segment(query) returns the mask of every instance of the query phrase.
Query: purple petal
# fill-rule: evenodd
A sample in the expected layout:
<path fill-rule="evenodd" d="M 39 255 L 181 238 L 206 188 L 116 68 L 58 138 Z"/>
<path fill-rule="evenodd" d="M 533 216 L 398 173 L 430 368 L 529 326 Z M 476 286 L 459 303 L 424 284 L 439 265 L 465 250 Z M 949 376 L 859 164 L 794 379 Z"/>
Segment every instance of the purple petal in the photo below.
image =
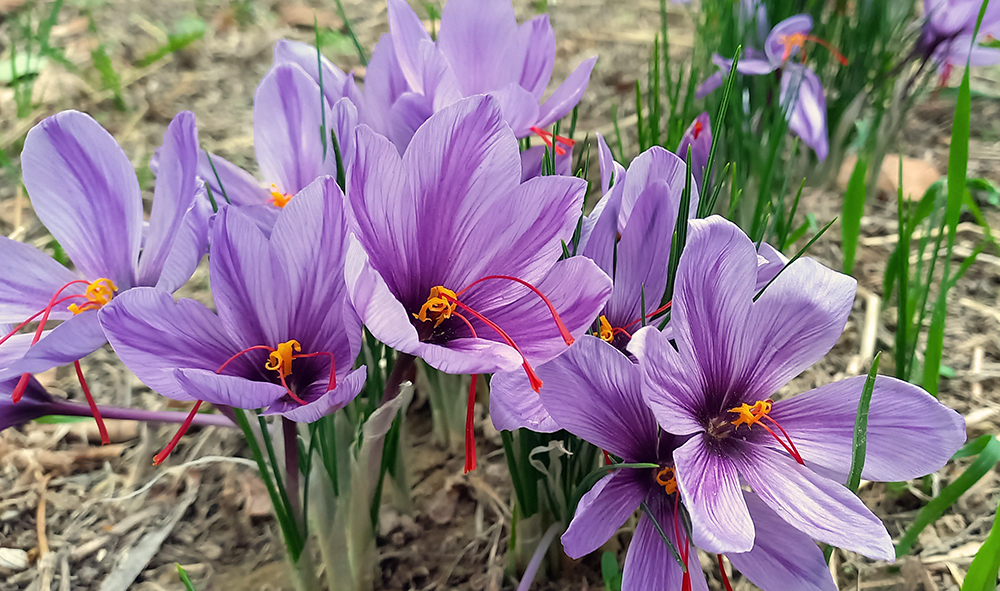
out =
<path fill-rule="evenodd" d="M 264 414 L 281 414 L 284 418 L 301 423 L 311 423 L 342 408 L 357 396 L 363 387 L 367 376 L 367 370 L 364 365 L 339 378 L 337 387 L 324 393 L 319 399 L 304 405 L 282 399 L 272 404 Z M 324 390 L 328 384 L 325 380 L 319 384 Z"/>
<path fill-rule="evenodd" d="M 453 338 L 445 346 L 429 343 L 421 343 L 411 352 L 433 367 L 449 374 L 469 374 L 492 373 L 503 371 L 511 371 L 521 365 L 522 359 L 514 349 L 503 343 L 483 338 Z"/>
<path fill-rule="evenodd" d="M 149 227 L 137 272 L 138 285 L 150 286 L 157 285 L 175 241 L 182 231 L 186 215 L 191 208 L 200 186 L 197 176 L 199 143 L 194 114 L 187 110 L 178 114 L 171 122 L 164 136 L 164 141 L 158 152 L 158 166 L 152 211 L 150 217 Z M 172 292 L 189 278 L 176 278 L 164 287 Z"/>
<path fill-rule="evenodd" d="M 801 138 L 805 144 L 812 148 L 820 161 L 824 161 L 829 151 L 827 127 L 826 101 L 820 80 L 812 70 L 806 67 L 790 64 L 782 78 L 781 84 L 780 103 L 785 106 L 789 100 L 795 101 L 790 108 L 789 129 Z"/>
<path fill-rule="evenodd" d="M 388 136 L 401 154 L 405 151 L 417 129 L 427 121 L 434 114 L 434 107 L 432 98 L 412 92 L 405 92 L 392 106 L 389 113 L 387 138 Z"/>
<path fill-rule="evenodd" d="M 751 550 L 754 542 L 755 530 L 743 496 L 740 480 L 741 472 L 732 457 L 737 456 L 748 445 L 741 445 L 735 441 L 725 442 L 728 448 L 718 449 L 709 443 L 707 435 L 696 435 L 674 451 L 678 489 L 691 518 L 693 542 L 700 548 L 713 553 L 744 552 Z"/>
<path fill-rule="evenodd" d="M 886 376 L 879 376 L 876 380 L 868 416 L 867 450 L 862 479 L 895 482 L 916 478 L 940 469 L 966 440 L 965 422 L 961 415 L 941 403 L 917 386 Z M 852 458 L 854 428 L 858 404 L 866 376 L 858 376 L 836 382 L 775 403 L 771 416 L 785 428 L 809 467 L 836 481 L 846 482 Z"/>
<path fill-rule="evenodd" d="M 652 326 L 647 326 L 634 334 L 628 345 L 628 351 L 637 357 L 643 374 L 643 394 L 658 422 L 667 432 L 679 435 L 686 435 L 700 432 L 704 429 L 701 421 L 704 396 L 699 380 L 690 378 L 691 368 L 671 344 L 669 338 Z"/>
<path fill-rule="evenodd" d="M 55 293 L 64 285 L 81 278 L 46 254 L 31 246 L 5 237 L 0 237 L 0 260 L 2 264 L 0 275 L 0 322 L 19 323 L 47 306 Z M 64 319 L 72 316 L 67 307 L 68 303 L 53 308 L 49 318 L 55 319 Z M 70 286 L 61 294 L 64 296 L 83 293 L 84 284 Z"/>
<path fill-rule="evenodd" d="M 68 319 L 54 329 L 48 332 L 35 344 L 28 349 L 20 360 L 12 363 L 6 369 L 0 370 L 0 380 L 8 379 L 23 373 L 40 373 L 49 369 L 77 361 L 101 347 L 106 341 L 95 311 L 87 311 Z"/>
<path fill-rule="evenodd" d="M 610 190 L 613 180 L 619 176 L 615 172 L 615 165 L 617 164 L 609 147 L 602 135 L 598 132 L 597 138 L 601 185 L 601 194 L 604 195 Z"/>
<path fill-rule="evenodd" d="M 348 84 L 350 78 L 342 70 L 333 64 L 313 46 L 305 43 L 284 39 L 280 39 L 275 43 L 273 51 L 273 59 L 275 66 L 290 63 L 300 66 L 319 86 L 321 63 L 323 92 L 328 103 L 332 105 L 341 99 L 345 97 L 345 88 Z"/>
<path fill-rule="evenodd" d="M 658 308 L 666 288 L 672 237 L 681 199 L 681 191 L 661 180 L 653 182 L 639 197 L 618 242 L 613 291 L 605 309 L 607 318 L 614 327 L 628 327 L 629 332 L 640 327 L 642 323 L 636 322 L 635 329 L 629 326 L 632 322 L 640 320 L 643 314 L 642 303 L 644 296 L 646 305 L 645 311 L 648 315 Z"/>
<path fill-rule="evenodd" d="M 639 590 L 673 590 L 682 588 L 683 573 L 659 532 L 647 514 L 643 513 L 640 517 L 636 530 L 629 545 L 623 570 L 622 589 Z M 653 492 L 647 500 L 651 512 L 656 516 L 656 520 L 675 548 L 682 548 L 676 538 L 674 524 L 676 517 L 674 510 L 669 504 L 670 500 L 666 495 Z M 708 585 L 698 561 L 697 551 L 690 547 L 689 572 L 693 591 L 708 591 Z"/>
<path fill-rule="evenodd" d="M 837 591 L 837 587 L 833 580 L 821 550 L 811 538 L 786 523 L 763 501 L 754 493 L 745 493 L 745 499 L 756 529 L 754 548 L 748 553 L 729 553 L 728 557 L 734 567 L 761 589 L 794 589 L 798 591 Z"/>
<path fill-rule="evenodd" d="M 536 103 L 540 101 L 551 78 L 556 52 L 555 35 L 547 14 L 542 14 L 520 25 L 517 44 L 526 49 L 519 85 L 534 95 Z"/>
<path fill-rule="evenodd" d="M 518 369 L 513 371 L 494 374 L 490 381 L 490 416 L 496 429 L 512 431 L 523 427 L 539 433 L 552 433 L 560 429 L 543 404 L 541 398 L 532 388 L 524 370 Z M 554 360 L 535 369 L 541 371 L 550 364 L 559 362 L 559 357 Z"/>
<path fill-rule="evenodd" d="M 10 397 L 19 382 L 19 378 L 8 380 L 0 382 L 0 431 L 4 430 L 53 413 L 56 401 L 52 397 L 34 378 L 30 379 L 26 390 L 18 403 L 13 403 Z"/>
<path fill-rule="evenodd" d="M 757 284 L 754 289 L 758 292 L 766 286 L 780 271 L 788 262 L 788 258 L 775 248 L 766 242 L 762 242 L 758 250 Z"/>
<path fill-rule="evenodd" d="M 546 146 L 534 146 L 520 152 L 521 164 L 521 182 L 523 183 L 534 178 L 541 176 L 543 160 L 546 150 Z M 571 148 L 566 150 L 563 155 L 556 154 L 555 159 L 555 175 L 566 176 L 572 176 L 573 154 L 573 149 Z"/>
<path fill-rule="evenodd" d="M 293 298 L 289 306 L 290 335 L 301 343 L 305 351 L 314 352 L 322 351 L 332 353 L 338 366 L 348 368 L 360 350 L 361 333 L 348 334 L 345 319 L 346 287 L 343 274 L 346 251 L 347 230 L 344 209 L 344 196 L 334 178 L 322 177 L 311 184 L 291 200 L 277 220 L 271 238 L 271 247 L 288 283 L 288 292 Z"/>
<path fill-rule="evenodd" d="M 231 375 L 219 375 L 209 370 L 180 368 L 174 370 L 173 375 L 180 387 L 193 398 L 214 404 L 246 409 L 255 409 L 268 406 L 287 393 L 283 386 L 269 382 L 249 380 L 243 377 Z"/>
<path fill-rule="evenodd" d="M 651 184 L 657 181 L 664 181 L 679 196 L 684 187 L 687 174 L 686 163 L 676 155 L 661 147 L 655 146 L 636 157 L 629 166 L 624 181 L 624 190 L 619 218 L 619 228 L 624 228 L 639 197 Z M 699 200 L 697 186 L 692 182 L 692 188 L 689 217 L 693 217 Z M 675 213 L 675 218 L 679 210 L 679 198 Z"/>
<path fill-rule="evenodd" d="M 840 338 L 853 305 L 857 282 L 853 278 L 831 270 L 808 258 L 802 258 L 792 264 L 782 272 L 753 305 L 746 327 L 746 340 L 753 345 L 744 380 L 745 400 L 751 402 L 768 398 L 792 378 L 821 359 Z"/>
<path fill-rule="evenodd" d="M 799 14 L 785 19 L 774 26 L 765 41 L 765 51 L 769 60 L 773 63 L 779 63 L 788 57 L 795 55 L 800 51 L 799 47 L 793 48 L 788 56 L 783 55 L 789 42 L 787 38 L 797 34 L 808 34 L 813 28 L 812 18 L 806 14 Z"/>
<path fill-rule="evenodd" d="M 614 273 L 615 249 L 619 238 L 621 213 L 624 185 L 621 178 L 626 174 L 624 168 L 614 162 L 615 181 L 610 190 L 604 195 L 591 212 L 583 221 L 579 248 L 579 252 L 595 261 L 601 269 L 610 275 Z"/>
<path fill-rule="evenodd" d="M 704 188 L 704 174 L 710 154 L 712 141 L 712 134 L 710 118 L 707 112 L 699 114 L 684 133 L 676 151 L 679 158 L 686 161 L 688 152 L 690 149 L 692 173 L 695 178 L 697 188 Z"/>
<path fill-rule="evenodd" d="M 423 93 L 422 81 L 420 76 L 419 57 L 418 48 L 421 40 L 431 40 L 423 24 L 406 0 L 387 0 L 389 24 L 393 42 L 394 51 L 400 70 L 413 91 L 417 93 Z"/>
<path fill-rule="evenodd" d="M 373 51 L 366 71 L 364 83 L 364 99 L 368 112 L 368 121 L 362 118 L 361 122 L 370 125 L 378 134 L 389 136 L 389 114 L 392 106 L 401 95 L 409 89 L 406 79 L 402 72 L 394 50 L 392 36 L 384 33 Z"/>
<path fill-rule="evenodd" d="M 424 95 L 430 99 L 435 112 L 440 110 L 462 99 L 464 95 L 459 81 L 454 70 L 438 45 L 429 40 L 422 40 L 418 46 L 419 63 L 421 80 Z"/>
<path fill-rule="evenodd" d="M 572 521 L 561 538 L 564 550 L 572 559 L 580 558 L 592 552 L 608 541 L 635 511 L 648 493 L 652 480 L 648 475 L 637 470 L 623 469 L 611 473 L 600 480 L 581 498 Z"/>
<path fill-rule="evenodd" d="M 76 111 L 64 111 L 42 121 L 27 134 L 22 155 L 23 180 L 36 214 L 84 276 L 91 280 L 109 278 L 122 290 L 135 285 L 135 265 L 138 261 L 143 219 L 141 192 L 131 162 L 111 135 L 89 116 Z"/>
<path fill-rule="evenodd" d="M 640 371 L 628 358 L 612 346 L 595 337 L 583 336 L 562 355 L 535 369 L 544 384 L 538 395 L 556 423 L 562 428 L 593 444 L 630 462 L 638 461 L 655 462 L 657 457 L 657 429 L 655 419 L 642 397 Z M 496 389 L 491 394 L 498 395 Z"/>
<path fill-rule="evenodd" d="M 332 132 L 337 142 L 341 155 L 344 172 L 352 165 L 355 152 L 354 142 L 355 138 L 355 132 L 359 119 L 359 113 L 351 99 L 344 98 L 333 104 L 328 121 L 328 132 Z M 336 156 L 328 153 L 327 160 L 332 159 L 332 172 L 335 177 L 338 173 L 336 165 Z M 331 153 L 334 145 L 330 143 L 328 148 Z"/>
<path fill-rule="evenodd" d="M 730 462 L 758 496 L 785 521 L 814 539 L 859 553 L 873 559 L 892 561 L 895 557 L 893 545 L 884 525 L 864 504 L 861 500 L 843 485 L 819 476 L 807 467 L 800 465 L 786 452 L 773 449 L 765 445 L 750 444 L 741 446 L 741 453 L 730 454 Z M 686 472 L 681 468 L 678 472 L 679 482 Z"/>
<path fill-rule="evenodd" d="M 740 74 L 749 75 L 765 75 L 775 71 L 777 67 L 775 63 L 766 60 L 743 57 L 737 65 L 737 70 Z"/>
<path fill-rule="evenodd" d="M 178 231 L 157 282 L 156 287 L 170 293 L 174 292 L 191 277 L 203 257 L 208 251 L 209 220 L 213 214 L 203 188 L 196 193 L 194 207 L 185 214 L 182 224 Z"/>
<path fill-rule="evenodd" d="M 220 206 L 227 201 L 239 206 L 258 206 L 267 205 L 269 210 L 276 210 L 268 201 L 271 197 L 270 191 L 264 188 L 259 181 L 242 169 L 217 155 L 208 153 L 203 150 L 199 150 L 198 175 L 211 189 L 215 200 Z M 273 216 L 277 216 L 277 211 L 273 211 Z"/>
<path fill-rule="evenodd" d="M 517 137 L 526 137 L 532 134 L 531 128 L 538 119 L 538 105 L 537 98 L 523 88 L 515 81 L 504 87 L 490 93 L 498 101 L 505 120 Z"/>
<path fill-rule="evenodd" d="M 697 99 L 703 98 L 722 86 L 724 79 L 722 71 L 716 71 L 697 87 L 695 95 Z"/>
<path fill-rule="evenodd" d="M 267 182 L 275 184 L 281 192 L 294 195 L 321 175 L 336 174 L 336 166 L 332 148 L 328 149 L 325 160 L 319 136 L 324 108 L 328 123 L 332 119 L 327 102 L 321 99 L 320 87 L 303 69 L 294 64 L 276 65 L 261 81 L 254 96 L 254 132 L 256 155 L 263 176 Z"/>
<path fill-rule="evenodd" d="M 507 0 L 450 0 L 442 10 L 438 45 L 454 71 L 465 96 L 488 93 L 519 82 L 523 70 L 526 46 L 522 44 L 512 4 Z"/>
<path fill-rule="evenodd" d="M 539 119 L 535 126 L 545 128 L 566 116 L 580 101 L 589 83 L 590 75 L 597 60 L 596 56 L 584 61 L 575 69 L 540 107 Z"/>
<path fill-rule="evenodd" d="M 136 288 L 117 297 L 99 311 L 99 319 L 109 340 L 119 357 L 143 383 L 160 394 L 174 399 L 187 400 L 192 398 L 174 379 L 173 370 L 179 367 L 201 369 L 214 372 L 240 349 L 225 331 L 219 318 L 200 302 L 184 298 L 175 302 L 171 296 L 161 290 L 150 288 Z M 231 362 L 226 373 L 236 372 L 250 375 L 256 370 L 245 356 Z"/>

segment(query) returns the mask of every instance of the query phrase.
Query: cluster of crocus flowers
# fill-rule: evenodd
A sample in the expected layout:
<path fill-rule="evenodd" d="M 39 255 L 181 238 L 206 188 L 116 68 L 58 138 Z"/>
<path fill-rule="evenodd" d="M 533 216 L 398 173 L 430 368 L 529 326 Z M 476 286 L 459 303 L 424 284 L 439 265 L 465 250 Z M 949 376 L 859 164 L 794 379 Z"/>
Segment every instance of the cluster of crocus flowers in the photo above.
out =
<path fill-rule="evenodd" d="M 915 51 L 925 59 L 930 59 L 938 65 L 942 84 L 946 83 L 951 70 L 955 66 L 985 66 L 1000 63 L 1000 49 L 980 46 L 981 42 L 1000 33 L 1000 5 L 994 2 L 988 4 L 977 37 L 973 39 L 976 25 L 983 2 L 979 0 L 924 0 L 924 19 Z"/>

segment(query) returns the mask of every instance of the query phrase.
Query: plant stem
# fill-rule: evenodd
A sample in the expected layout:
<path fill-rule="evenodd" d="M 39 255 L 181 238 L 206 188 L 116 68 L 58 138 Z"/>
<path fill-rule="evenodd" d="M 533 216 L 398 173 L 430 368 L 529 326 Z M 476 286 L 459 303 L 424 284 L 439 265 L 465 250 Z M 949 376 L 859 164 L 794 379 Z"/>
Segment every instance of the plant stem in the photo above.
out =
<path fill-rule="evenodd" d="M 539 567 L 549 547 L 556 536 L 562 529 L 562 524 L 558 522 L 552 524 L 544 534 L 530 560 L 518 586 L 516 591 L 528 591 L 533 581 Z"/>
<path fill-rule="evenodd" d="M 300 476 L 298 450 L 298 442 L 297 423 L 282 416 L 282 422 L 286 476 L 286 483 L 291 511 L 300 527 L 304 527 L 305 519 L 300 503 L 300 488 L 299 484 Z"/>
<path fill-rule="evenodd" d="M 183 423 L 188 416 L 188 412 L 168 411 L 155 411 L 99 405 L 97 407 L 103 417 L 107 419 L 113 419 L 160 423 Z M 91 410 L 88 405 L 69 401 L 60 401 L 53 404 L 51 415 L 74 416 L 92 416 Z M 197 413 L 190 424 L 200 426 L 214 426 L 236 428 L 236 424 L 224 415 L 217 414 Z"/>
<path fill-rule="evenodd" d="M 383 405 L 397 397 L 399 393 L 401 384 L 405 381 L 415 379 L 409 375 L 414 367 L 414 363 L 416 358 L 412 355 L 400 352 L 387 379 L 382 400 Z"/>

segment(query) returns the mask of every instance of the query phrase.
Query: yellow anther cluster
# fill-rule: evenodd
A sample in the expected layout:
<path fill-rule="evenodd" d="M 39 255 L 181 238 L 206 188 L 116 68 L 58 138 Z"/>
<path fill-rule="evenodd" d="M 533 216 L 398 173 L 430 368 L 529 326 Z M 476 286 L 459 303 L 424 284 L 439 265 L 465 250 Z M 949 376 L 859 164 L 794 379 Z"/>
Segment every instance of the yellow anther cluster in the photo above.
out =
<path fill-rule="evenodd" d="M 425 322 L 433 320 L 435 328 L 454 313 L 457 307 L 457 297 L 455 292 L 442 286 L 436 286 L 431 288 L 429 296 L 418 313 L 412 315 L 421 322 Z"/>
<path fill-rule="evenodd" d="M 110 279 L 104 278 L 99 278 L 88 285 L 85 291 L 86 302 L 81 305 L 76 304 L 72 304 L 67 308 L 75 315 L 90 310 L 97 310 L 110 301 L 114 296 L 118 289 Z"/>
<path fill-rule="evenodd" d="M 272 197 L 268 201 L 278 208 L 284 208 L 292 198 L 292 194 L 282 192 L 277 185 L 273 184 L 272 183 L 270 192 Z"/>
<path fill-rule="evenodd" d="M 603 314 L 599 319 L 600 328 L 599 335 L 601 339 L 607 342 L 611 342 L 614 337 L 614 333 L 611 325 L 607 319 Z"/>
<path fill-rule="evenodd" d="M 735 428 L 742 424 L 746 424 L 750 428 L 768 415 L 772 407 L 773 401 L 769 399 L 767 400 L 759 400 L 752 406 L 745 403 L 738 407 L 729 409 L 729 412 L 739 414 L 738 418 L 732 423 Z"/>
<path fill-rule="evenodd" d="M 656 483 L 662 486 L 667 494 L 671 494 L 675 493 L 677 489 L 677 485 L 674 468 L 670 467 L 664 467 L 656 474 Z"/>
<path fill-rule="evenodd" d="M 301 346 L 299 342 L 293 339 L 279 344 L 276 350 L 270 353 L 268 361 L 265 365 L 266 370 L 279 371 L 282 377 L 286 377 L 291 374 L 291 369 L 293 357 L 295 353 L 301 352 Z"/>

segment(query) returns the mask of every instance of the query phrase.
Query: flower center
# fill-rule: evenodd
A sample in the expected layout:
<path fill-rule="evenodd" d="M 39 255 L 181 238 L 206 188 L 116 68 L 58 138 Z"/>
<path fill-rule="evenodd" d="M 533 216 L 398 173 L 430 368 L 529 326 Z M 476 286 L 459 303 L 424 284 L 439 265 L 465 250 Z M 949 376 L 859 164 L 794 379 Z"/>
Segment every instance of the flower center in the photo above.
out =
<path fill-rule="evenodd" d="M 436 286 L 431 288 L 429 296 L 418 313 L 412 314 L 416 319 L 422 322 L 434 321 L 434 328 L 436 328 L 445 320 L 449 318 L 456 313 L 457 303 L 457 297 L 455 292 L 442 286 Z"/>
<path fill-rule="evenodd" d="M 99 309 L 110 301 L 118 290 L 114 283 L 109 279 L 105 278 L 100 278 L 88 284 L 84 295 L 87 301 L 80 305 L 75 303 L 68 306 L 69 311 L 76 315 L 86 311 Z"/>
<path fill-rule="evenodd" d="M 554 134 L 533 125 L 530 130 L 541 138 L 545 145 L 555 152 L 555 154 L 561 156 L 566 154 L 566 150 L 558 144 L 572 148 L 576 144 L 575 140 Z"/>
<path fill-rule="evenodd" d="M 605 341 L 610 343 L 613 339 L 615 334 L 610 323 L 609 323 L 605 315 L 601 315 L 599 318 L 600 327 L 599 330 L 599 335 L 601 339 Z"/>
<path fill-rule="evenodd" d="M 270 192 L 271 198 L 267 201 L 273 204 L 276 208 L 282 209 L 287 205 L 294 195 L 292 194 L 282 192 L 277 185 L 273 184 L 272 183 Z"/>
<path fill-rule="evenodd" d="M 662 487 L 667 494 L 674 494 L 677 490 L 677 484 L 674 467 L 669 466 L 665 466 L 657 472 L 655 479 L 658 485 Z"/>
<path fill-rule="evenodd" d="M 848 65 L 848 59 L 827 41 L 812 35 L 801 33 L 795 33 L 788 35 L 781 35 L 777 37 L 778 42 L 783 45 L 784 49 L 782 57 L 782 63 L 790 57 L 792 52 L 796 49 L 802 49 L 802 62 L 804 63 L 806 59 L 806 53 L 804 47 L 806 41 L 812 41 L 824 47 L 843 65 Z"/>
<path fill-rule="evenodd" d="M 330 360 L 330 372 L 327 391 L 337 388 L 335 358 L 331 352 L 324 351 L 312 353 L 300 353 L 302 344 L 293 339 L 279 344 L 276 349 L 265 345 L 255 345 L 242 350 L 231 356 L 216 370 L 215 374 L 221 374 L 226 367 L 236 359 L 254 350 L 265 350 L 269 352 L 268 361 L 264 363 L 264 368 L 271 371 L 277 371 L 281 384 L 285 389 L 288 396 L 293 400 L 303 405 L 308 404 L 293 392 L 289 386 L 286 378 L 292 373 L 292 360 L 321 356 L 328 356 Z"/>
<path fill-rule="evenodd" d="M 732 408 L 727 412 L 738 414 L 737 419 L 731 423 L 733 428 L 737 429 L 740 425 L 746 425 L 749 430 L 754 425 L 759 425 L 765 429 L 798 463 L 804 465 L 803 459 L 788 434 L 775 419 L 769 416 L 774 401 L 770 399 L 756 401 L 752 406 L 745 403 L 738 407 Z M 772 429 L 762 422 L 762 420 L 766 420 L 779 429 L 785 439 L 776 434 Z"/>
<path fill-rule="evenodd" d="M 270 352 L 269 359 L 265 365 L 265 369 L 279 372 L 283 378 L 291 374 L 292 361 L 295 354 L 301 352 L 301 346 L 299 342 L 293 339 L 279 344 L 276 350 Z"/>

